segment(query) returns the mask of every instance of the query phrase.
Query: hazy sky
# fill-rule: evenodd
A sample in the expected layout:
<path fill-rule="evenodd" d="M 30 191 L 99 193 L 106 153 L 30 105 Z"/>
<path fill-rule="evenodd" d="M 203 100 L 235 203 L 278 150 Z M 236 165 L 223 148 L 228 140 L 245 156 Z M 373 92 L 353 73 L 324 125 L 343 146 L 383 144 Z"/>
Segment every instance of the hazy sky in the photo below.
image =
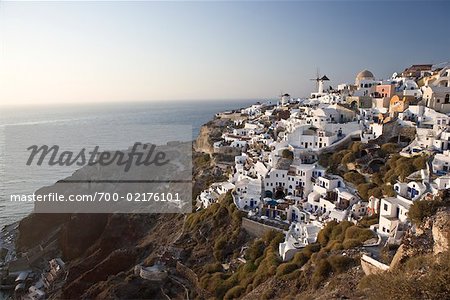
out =
<path fill-rule="evenodd" d="M 318 68 L 332 80 L 331 85 L 353 81 L 357 72 L 367 67 L 378 78 L 386 77 L 414 63 L 436 63 L 450 60 L 449 2 L 341 2 L 222 2 L 64 2 L 1 2 L 0 4 L 0 104 L 17 103 L 127 101 L 178 99 L 273 98 L 281 92 L 288 92 L 295 96 L 306 96 L 316 87 L 312 81 Z"/>

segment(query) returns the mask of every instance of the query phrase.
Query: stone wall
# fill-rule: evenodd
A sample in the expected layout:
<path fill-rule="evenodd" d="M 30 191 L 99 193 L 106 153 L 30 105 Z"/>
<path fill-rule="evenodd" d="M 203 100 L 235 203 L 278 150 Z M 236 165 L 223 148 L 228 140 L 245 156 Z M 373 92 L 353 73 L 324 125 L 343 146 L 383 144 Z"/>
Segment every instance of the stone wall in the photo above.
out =
<path fill-rule="evenodd" d="M 243 219 L 242 217 L 242 226 L 246 232 L 253 236 L 258 237 L 262 237 L 266 231 L 274 230 L 282 232 L 284 231 L 282 229 L 267 225 L 254 221 L 244 217 Z"/>
<path fill-rule="evenodd" d="M 377 274 L 381 273 L 385 271 L 389 270 L 389 266 L 382 263 L 364 254 L 361 258 L 361 265 L 363 270 L 366 275 Z"/>

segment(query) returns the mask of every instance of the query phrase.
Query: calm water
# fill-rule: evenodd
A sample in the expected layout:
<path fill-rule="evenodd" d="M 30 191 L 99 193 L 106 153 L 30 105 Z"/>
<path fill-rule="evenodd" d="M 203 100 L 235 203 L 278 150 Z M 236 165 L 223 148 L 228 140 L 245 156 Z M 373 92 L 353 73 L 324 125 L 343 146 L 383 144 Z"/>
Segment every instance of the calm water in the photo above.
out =
<path fill-rule="evenodd" d="M 13 193 L 31 194 L 40 187 L 50 185 L 56 181 L 71 175 L 73 171 L 69 168 L 55 170 L 42 168 L 38 172 L 32 171 L 23 163 L 15 162 L 16 157 L 12 146 L 25 149 L 30 146 L 29 141 L 34 137 L 32 132 L 39 128 L 64 128 L 68 126 L 72 128 L 84 128 L 80 135 L 83 140 L 95 139 L 96 127 L 108 130 L 101 135 L 108 136 L 108 140 L 114 142 L 107 145 L 111 147 L 124 147 L 128 141 L 115 140 L 116 133 L 120 130 L 134 131 L 135 128 L 158 132 L 158 126 L 175 125 L 184 125 L 192 127 L 192 139 L 196 137 L 202 124 L 206 123 L 218 112 L 243 107 L 256 102 L 255 100 L 248 100 L 216 101 L 195 101 L 152 103 L 136 103 L 81 106 L 24 107 L 18 108 L 0 108 L 0 228 L 7 224 L 19 220 L 31 212 L 33 207 L 33 203 L 11 203 L 8 196 Z M 176 133 L 166 132 L 159 136 L 158 142 L 166 142 L 173 139 Z M 70 143 L 72 139 L 68 136 L 66 142 Z M 71 142 L 76 144 L 76 138 Z M 72 145 L 77 148 L 82 145 Z"/>

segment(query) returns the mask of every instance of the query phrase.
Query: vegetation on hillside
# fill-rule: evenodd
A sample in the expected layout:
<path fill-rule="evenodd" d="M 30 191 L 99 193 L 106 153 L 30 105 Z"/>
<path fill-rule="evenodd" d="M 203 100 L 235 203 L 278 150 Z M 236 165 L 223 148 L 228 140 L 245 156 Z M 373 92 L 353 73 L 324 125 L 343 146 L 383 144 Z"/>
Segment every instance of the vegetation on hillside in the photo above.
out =
<path fill-rule="evenodd" d="M 359 285 L 360 289 L 364 290 L 367 298 L 372 299 L 448 299 L 450 294 L 450 254 L 448 251 L 439 255 L 420 255 L 412 257 L 404 264 L 399 268 L 376 275 L 370 275 L 363 278 Z"/>
<path fill-rule="evenodd" d="M 378 171 L 371 174 L 361 174 L 358 170 L 358 165 L 357 161 L 365 155 L 365 149 L 366 145 L 360 142 L 352 142 L 348 148 L 331 154 L 331 153 L 322 154 L 318 161 L 322 166 L 327 167 L 329 172 L 340 175 L 348 182 L 354 185 L 362 199 L 367 201 L 371 195 L 378 198 L 384 196 L 394 196 L 393 184 L 398 180 L 403 181 L 414 172 L 426 168 L 426 164 L 428 157 L 424 155 L 412 158 L 403 157 L 398 154 L 399 149 L 397 144 L 390 143 L 384 144 L 378 149 L 374 151 L 374 157 L 381 159 L 386 159 L 386 163 L 380 167 Z M 355 170 L 348 169 L 348 164 L 354 164 L 356 168 Z"/>
<path fill-rule="evenodd" d="M 450 207 L 450 198 L 445 198 L 441 200 L 416 201 L 414 201 L 410 208 L 408 212 L 408 217 L 413 223 L 417 225 L 423 222 L 425 218 L 433 216 L 437 212 L 439 208 L 444 207 Z"/>
<path fill-rule="evenodd" d="M 272 231 L 268 231 L 263 238 L 254 240 L 246 252 L 246 263 L 242 265 L 233 273 L 218 272 L 218 268 L 206 267 L 205 271 L 201 277 L 200 282 L 201 286 L 220 299 L 234 299 L 252 290 L 271 276 L 275 275 L 276 269 L 280 262 L 278 254 L 278 244 L 283 241 L 284 235 L 278 232 Z"/>

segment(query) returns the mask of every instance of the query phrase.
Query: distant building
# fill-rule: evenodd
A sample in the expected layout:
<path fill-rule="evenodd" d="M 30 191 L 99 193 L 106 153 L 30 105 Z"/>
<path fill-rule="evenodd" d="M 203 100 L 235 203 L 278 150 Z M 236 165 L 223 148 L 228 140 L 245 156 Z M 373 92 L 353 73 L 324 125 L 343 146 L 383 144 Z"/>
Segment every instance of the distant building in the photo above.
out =
<path fill-rule="evenodd" d="M 389 108 L 389 103 L 392 96 L 394 95 L 395 91 L 395 86 L 392 84 L 383 84 L 381 85 L 377 85 L 375 88 L 375 92 L 371 93 L 372 101 L 372 108 L 376 108 L 380 109 L 385 108 Z"/>
<path fill-rule="evenodd" d="M 376 86 L 380 84 L 380 82 L 376 80 L 373 74 L 373 73 L 368 70 L 364 70 L 360 72 L 356 76 L 355 80 L 355 84 L 357 88 L 357 89 L 353 94 L 353 96 L 368 96 L 374 92 L 375 92 Z"/>
<path fill-rule="evenodd" d="M 404 77 L 414 78 L 418 78 L 422 77 L 426 74 L 431 72 L 432 68 L 432 64 L 420 64 L 416 65 L 413 65 L 403 71 L 401 75 Z"/>
<path fill-rule="evenodd" d="M 404 111 L 409 107 L 410 103 L 414 101 L 416 99 L 412 96 L 405 96 L 401 97 L 397 95 L 395 95 L 391 98 L 389 106 L 389 112 L 391 116 L 393 116 Z"/>
<path fill-rule="evenodd" d="M 422 88 L 423 92 L 423 98 L 426 102 L 426 106 L 438 112 L 445 113 L 450 113 L 450 87 L 440 86 L 428 86 Z"/>

